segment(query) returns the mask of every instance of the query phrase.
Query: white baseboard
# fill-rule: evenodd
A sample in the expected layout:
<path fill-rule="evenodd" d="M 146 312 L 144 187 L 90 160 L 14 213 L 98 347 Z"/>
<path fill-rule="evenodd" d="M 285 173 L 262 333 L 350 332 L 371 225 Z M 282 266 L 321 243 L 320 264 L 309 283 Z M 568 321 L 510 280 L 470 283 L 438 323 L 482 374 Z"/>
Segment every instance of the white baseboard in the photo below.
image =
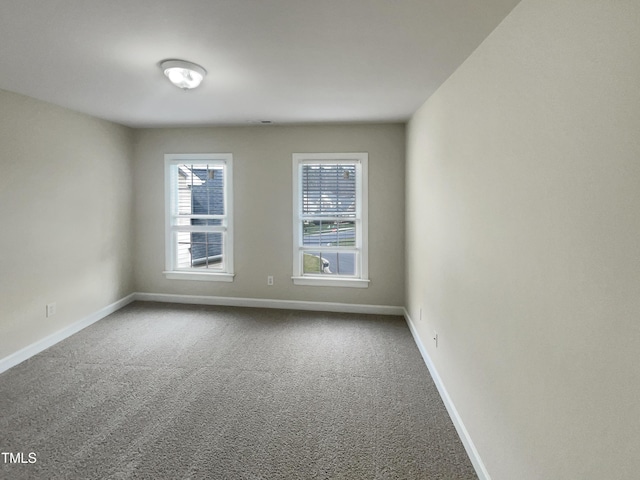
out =
<path fill-rule="evenodd" d="M 414 339 L 425 362 L 453 423 L 478 476 L 480 480 L 492 480 L 468 432 L 439 375 L 423 343 L 418 334 L 417 330 L 406 309 L 403 309 L 405 318 Z"/>
<path fill-rule="evenodd" d="M 229 306 L 267 308 L 297 310 L 320 311 L 351 313 L 394 315 L 402 316 L 405 308 L 398 306 L 371 305 L 321 302 L 314 302 L 250 298 L 230 297 L 202 296 L 168 294 L 136 293 L 135 300 L 171 303 Z"/>
<path fill-rule="evenodd" d="M 61 341 L 127 305 L 135 300 L 135 294 L 131 294 L 95 312 L 65 328 L 46 337 L 0 360 L 0 373 L 1 373 L 18 364 L 37 354 Z"/>

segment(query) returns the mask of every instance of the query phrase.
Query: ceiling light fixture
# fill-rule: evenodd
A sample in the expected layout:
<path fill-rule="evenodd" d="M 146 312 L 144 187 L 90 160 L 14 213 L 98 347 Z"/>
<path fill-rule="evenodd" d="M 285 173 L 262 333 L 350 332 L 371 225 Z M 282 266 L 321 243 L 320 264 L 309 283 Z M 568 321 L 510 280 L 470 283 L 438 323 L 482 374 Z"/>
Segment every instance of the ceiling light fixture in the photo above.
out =
<path fill-rule="evenodd" d="M 172 84 L 184 90 L 194 89 L 200 85 L 207 72 L 204 68 L 194 63 L 182 60 L 164 60 L 160 65 L 165 75 Z"/>

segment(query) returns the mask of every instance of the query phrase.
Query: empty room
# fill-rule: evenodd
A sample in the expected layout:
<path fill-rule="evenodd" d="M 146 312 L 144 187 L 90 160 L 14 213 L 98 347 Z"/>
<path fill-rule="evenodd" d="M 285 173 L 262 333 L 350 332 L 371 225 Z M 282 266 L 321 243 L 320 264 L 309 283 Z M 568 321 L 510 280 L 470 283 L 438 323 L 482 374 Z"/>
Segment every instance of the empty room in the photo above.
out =
<path fill-rule="evenodd" d="M 0 479 L 251 479 L 632 480 L 640 473 L 640 5 L 637 0 L 290 0 L 80 1 L 0 0 Z"/>

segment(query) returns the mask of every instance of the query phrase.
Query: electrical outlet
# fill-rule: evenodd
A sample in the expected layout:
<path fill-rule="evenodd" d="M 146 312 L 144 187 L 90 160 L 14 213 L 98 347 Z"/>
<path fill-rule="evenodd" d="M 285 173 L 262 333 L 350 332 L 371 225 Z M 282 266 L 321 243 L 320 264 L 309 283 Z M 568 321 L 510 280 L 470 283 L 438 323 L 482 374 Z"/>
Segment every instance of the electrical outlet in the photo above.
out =
<path fill-rule="evenodd" d="M 46 316 L 47 318 L 55 315 L 56 313 L 56 304 L 55 302 L 46 305 Z"/>
<path fill-rule="evenodd" d="M 274 277 L 270 275 L 270 276 L 267 277 L 267 283 L 270 287 L 271 286 L 274 284 Z"/>
<path fill-rule="evenodd" d="M 435 343 L 435 347 L 438 348 L 439 338 L 438 334 L 435 330 L 433 339 Z"/>

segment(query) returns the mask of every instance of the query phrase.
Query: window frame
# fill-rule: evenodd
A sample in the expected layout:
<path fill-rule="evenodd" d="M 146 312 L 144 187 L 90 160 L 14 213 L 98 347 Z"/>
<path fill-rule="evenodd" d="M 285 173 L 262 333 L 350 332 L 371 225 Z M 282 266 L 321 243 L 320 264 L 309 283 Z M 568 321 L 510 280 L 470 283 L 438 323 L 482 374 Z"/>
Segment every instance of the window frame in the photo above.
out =
<path fill-rule="evenodd" d="M 369 284 L 368 257 L 368 153 L 364 152 L 354 153 L 294 153 L 292 174 L 293 184 L 293 273 L 292 278 L 294 285 L 367 288 Z M 315 218 L 319 220 L 325 219 L 329 220 L 336 217 L 317 215 L 302 215 L 302 166 L 306 164 L 328 164 L 332 165 L 347 164 L 356 166 L 356 217 L 344 218 L 345 221 L 354 221 L 356 225 L 356 235 L 355 246 L 347 248 L 331 247 L 330 250 L 338 253 L 342 251 L 356 251 L 355 276 L 334 274 L 330 275 L 304 273 L 302 259 L 304 250 L 318 250 L 317 246 L 303 246 L 302 222 L 306 219 Z"/>
<path fill-rule="evenodd" d="M 232 282 L 234 277 L 233 244 L 234 246 L 233 228 L 233 157 L 231 153 L 206 153 L 202 154 L 165 154 L 165 269 L 164 274 L 167 279 Z M 177 200 L 178 188 L 178 165 L 185 164 L 197 164 L 222 165 L 224 174 L 224 197 L 225 212 L 220 226 L 204 226 L 195 229 L 193 225 L 187 226 L 179 226 L 176 221 L 180 218 L 197 218 L 193 215 L 180 215 L 176 210 L 178 204 Z M 222 247 L 225 269 L 221 271 L 204 271 L 198 268 L 177 268 L 176 234 L 180 231 L 189 231 L 195 233 L 222 233 Z"/>

